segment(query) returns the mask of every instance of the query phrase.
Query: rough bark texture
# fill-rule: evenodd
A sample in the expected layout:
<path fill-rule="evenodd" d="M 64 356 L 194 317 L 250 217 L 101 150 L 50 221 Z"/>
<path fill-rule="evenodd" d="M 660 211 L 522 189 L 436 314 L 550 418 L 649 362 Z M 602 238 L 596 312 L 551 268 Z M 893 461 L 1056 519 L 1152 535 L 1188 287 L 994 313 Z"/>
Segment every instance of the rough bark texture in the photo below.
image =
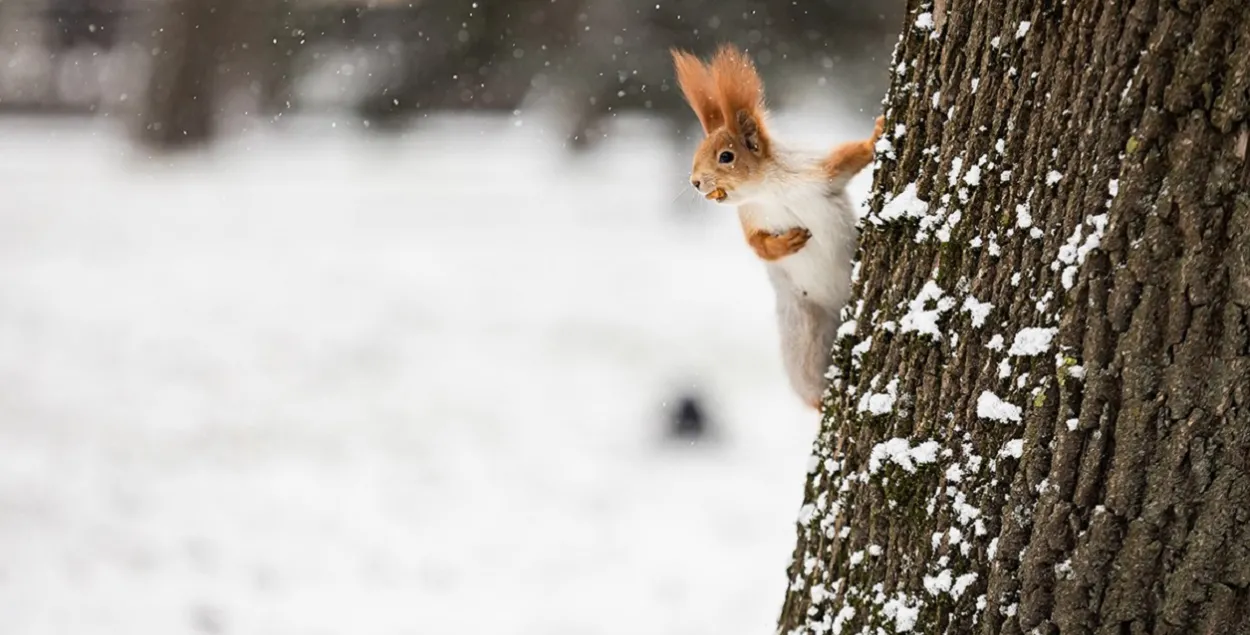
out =
<path fill-rule="evenodd" d="M 1250 171 L 1247 155 L 1250 91 L 1250 5 L 1243 0 L 1093 0 L 912 3 L 896 55 L 886 115 L 890 144 L 881 144 L 871 210 L 866 218 L 852 313 L 857 324 L 838 342 L 824 423 L 815 447 L 779 631 L 785 633 L 1250 633 Z"/>

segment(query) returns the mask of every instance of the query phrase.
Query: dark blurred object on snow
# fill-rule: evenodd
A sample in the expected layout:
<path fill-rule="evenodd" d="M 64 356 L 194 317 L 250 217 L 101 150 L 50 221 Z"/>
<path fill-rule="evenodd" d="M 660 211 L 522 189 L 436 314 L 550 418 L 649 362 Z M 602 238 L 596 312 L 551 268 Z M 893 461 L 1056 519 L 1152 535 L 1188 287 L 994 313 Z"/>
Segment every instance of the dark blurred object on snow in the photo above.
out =
<path fill-rule="evenodd" d="M 672 413 L 669 428 L 669 435 L 675 438 L 692 441 L 701 439 L 707 436 L 709 432 L 709 423 L 703 406 L 698 398 L 693 395 L 685 395 L 676 401 L 676 407 Z"/>

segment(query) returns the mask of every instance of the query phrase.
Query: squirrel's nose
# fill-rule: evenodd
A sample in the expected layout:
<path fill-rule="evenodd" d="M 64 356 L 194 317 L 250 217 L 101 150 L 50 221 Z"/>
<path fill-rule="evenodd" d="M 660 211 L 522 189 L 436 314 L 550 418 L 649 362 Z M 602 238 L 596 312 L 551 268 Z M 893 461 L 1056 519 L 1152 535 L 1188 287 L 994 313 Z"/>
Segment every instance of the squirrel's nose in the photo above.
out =
<path fill-rule="evenodd" d="M 691 184 L 692 182 L 692 184 L 696 190 L 700 188 L 701 184 L 701 181 L 697 179 L 692 179 Z"/>

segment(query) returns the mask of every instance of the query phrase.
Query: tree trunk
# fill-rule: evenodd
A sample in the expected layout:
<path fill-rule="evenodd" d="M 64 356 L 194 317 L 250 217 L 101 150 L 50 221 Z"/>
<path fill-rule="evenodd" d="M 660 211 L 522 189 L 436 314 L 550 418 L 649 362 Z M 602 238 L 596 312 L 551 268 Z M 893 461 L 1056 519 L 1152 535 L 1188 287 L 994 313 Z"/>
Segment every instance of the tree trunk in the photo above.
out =
<path fill-rule="evenodd" d="M 997 2 L 911 0 L 887 101 L 887 132 L 864 229 L 850 325 L 835 351 L 825 418 L 815 445 L 779 633 L 1250 633 L 1250 166 L 1246 163 L 1250 90 L 1250 5 L 1243 0 L 1008 0 Z"/>
<path fill-rule="evenodd" d="M 155 53 L 143 111 L 140 115 L 139 138 L 149 146 L 159 149 L 174 149 L 194 147 L 210 140 L 214 134 L 218 105 L 218 64 L 232 37 L 228 16 L 235 13 L 239 0 L 173 0 L 163 9 L 165 16 L 156 38 Z"/>

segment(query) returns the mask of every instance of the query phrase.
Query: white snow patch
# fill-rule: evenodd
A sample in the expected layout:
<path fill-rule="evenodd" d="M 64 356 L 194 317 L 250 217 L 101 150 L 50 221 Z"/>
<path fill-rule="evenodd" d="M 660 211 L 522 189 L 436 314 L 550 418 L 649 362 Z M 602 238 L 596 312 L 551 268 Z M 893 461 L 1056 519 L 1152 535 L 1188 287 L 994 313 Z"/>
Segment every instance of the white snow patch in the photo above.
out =
<path fill-rule="evenodd" d="M 962 171 L 963 161 L 962 157 L 957 156 L 952 159 L 951 167 L 948 176 L 948 184 L 952 186 L 956 185 L 959 179 L 959 177 Z"/>
<path fill-rule="evenodd" d="M 1047 185 L 1053 185 L 1059 182 L 1063 178 L 1063 174 L 1055 170 L 1051 170 L 1046 177 L 1046 181 Z"/>
<path fill-rule="evenodd" d="M 841 633 L 846 623 L 854 618 L 856 611 L 853 606 L 845 603 L 839 610 L 833 621 L 831 629 L 833 634 L 837 635 Z"/>
<path fill-rule="evenodd" d="M 918 197 L 916 183 L 910 183 L 898 194 L 886 202 L 881 211 L 871 220 L 878 225 L 902 218 L 919 218 L 925 216 L 929 208 L 929 204 Z"/>
<path fill-rule="evenodd" d="M 959 522 L 965 525 L 979 517 L 981 513 L 979 508 L 967 503 L 964 494 L 961 492 L 956 495 L 956 499 L 952 506 L 958 517 Z M 981 530 L 977 530 L 977 535 L 981 535 Z"/>
<path fill-rule="evenodd" d="M 818 455 L 812 454 L 814 455 L 809 456 L 807 467 L 807 474 L 814 474 L 818 471 L 821 461 L 821 457 Z"/>
<path fill-rule="evenodd" d="M 912 448 L 910 455 L 911 459 L 917 464 L 928 464 L 936 462 L 939 445 L 936 441 L 926 441 Z"/>
<path fill-rule="evenodd" d="M 909 303 L 909 312 L 900 319 L 901 333 L 916 332 L 941 340 L 941 334 L 937 324 L 942 315 L 954 306 L 954 299 L 944 296 L 944 292 L 933 280 L 926 282 L 917 297 Z M 929 303 L 933 303 L 933 308 L 929 308 Z"/>
<path fill-rule="evenodd" d="M 1019 438 L 1007 441 L 999 451 L 998 456 L 1003 457 L 1008 457 L 1018 459 L 1022 457 L 1024 440 Z"/>
<path fill-rule="evenodd" d="M 961 575 L 957 578 L 951 586 L 950 593 L 953 598 L 958 599 L 966 592 L 967 588 L 973 584 L 977 580 L 978 576 L 976 572 L 972 572 Z"/>
<path fill-rule="evenodd" d="M 944 569 L 934 576 L 925 575 L 923 579 L 923 586 L 930 595 L 936 596 L 951 590 L 953 582 L 951 573 L 949 569 Z"/>
<path fill-rule="evenodd" d="M 974 188 L 980 184 L 981 174 L 981 170 L 979 166 L 973 165 L 963 177 L 963 181 Z"/>
<path fill-rule="evenodd" d="M 865 392 L 861 397 L 858 406 L 858 412 L 867 412 L 873 415 L 882 415 L 887 414 L 892 411 L 897 395 L 898 379 L 896 378 L 887 383 L 886 392 L 882 393 L 876 393 L 870 390 Z"/>
<path fill-rule="evenodd" d="M 1008 354 L 1012 356 L 1032 356 L 1046 352 L 1050 348 L 1053 338 L 1057 333 L 1057 328 L 1036 327 L 1024 328 L 1017 333 Z"/>
<path fill-rule="evenodd" d="M 918 15 L 915 22 L 916 28 L 925 31 L 934 29 L 935 25 L 934 21 L 933 14 L 929 12 L 923 12 Z"/>
<path fill-rule="evenodd" d="M 991 339 L 989 343 L 987 343 L 986 347 L 991 350 L 1001 350 L 1004 345 L 1004 337 L 1000 334 L 995 334 Z"/>
<path fill-rule="evenodd" d="M 1076 226 L 1072 234 L 1060 248 L 1057 255 L 1057 259 L 1051 266 L 1052 270 L 1058 270 L 1060 266 L 1064 265 L 1061 281 L 1065 289 L 1071 289 L 1074 283 L 1078 267 L 1083 264 L 1089 253 L 1099 247 L 1107 225 L 1107 215 L 1103 213 L 1086 218 L 1084 224 Z M 1090 233 L 1086 236 L 1082 235 L 1085 225 L 1090 227 Z"/>
<path fill-rule="evenodd" d="M 875 151 L 878 153 L 883 154 L 890 159 L 895 159 L 896 157 L 893 144 L 887 137 L 881 136 L 875 145 Z"/>
<path fill-rule="evenodd" d="M 947 530 L 950 537 L 949 544 L 954 545 L 960 544 L 963 540 L 963 532 L 959 528 L 955 527 L 951 527 Z"/>
<path fill-rule="evenodd" d="M 992 303 L 979 301 L 970 294 L 965 300 L 961 310 L 969 313 L 973 327 L 981 327 L 984 323 L 993 307 Z"/>
<path fill-rule="evenodd" d="M 1017 31 L 1015 35 L 1016 39 L 1020 39 L 1025 37 L 1031 27 L 1031 21 L 1023 21 L 1019 23 Z"/>
<path fill-rule="evenodd" d="M 831 595 L 823 584 L 814 584 L 809 592 L 812 605 L 818 605 Z"/>
<path fill-rule="evenodd" d="M 805 526 L 809 524 L 816 512 L 816 508 L 813 504 L 809 503 L 803 505 L 800 509 L 797 518 L 797 524 L 801 526 Z"/>
<path fill-rule="evenodd" d="M 1017 217 L 1017 227 L 1023 229 L 1027 229 L 1033 225 L 1033 223 L 1028 203 L 1025 203 L 1016 205 L 1015 209 Z"/>
<path fill-rule="evenodd" d="M 857 362 L 861 359 L 864 354 L 869 351 L 873 342 L 872 336 L 868 336 L 858 344 L 853 347 L 851 353 L 852 351 L 853 360 Z"/>
<path fill-rule="evenodd" d="M 885 602 L 882 606 L 882 611 L 885 616 L 894 621 L 895 633 L 903 633 L 910 632 L 915 628 L 921 608 L 923 608 L 923 602 L 917 600 L 911 600 L 905 595 L 900 593 L 895 597 Z"/>
<path fill-rule="evenodd" d="M 846 321 L 841 324 L 836 332 L 836 337 L 839 339 L 853 335 L 857 329 L 857 320 L 852 319 Z"/>
<path fill-rule="evenodd" d="M 886 462 L 893 462 L 909 473 L 915 472 L 917 465 L 935 463 L 939 446 L 937 442 L 932 440 L 921 443 L 913 447 L 906 438 L 893 438 L 882 443 L 876 444 L 871 451 L 869 461 L 869 474 L 876 474 Z"/>
<path fill-rule="evenodd" d="M 1003 422 L 1020 422 L 1022 417 L 1022 411 L 1020 407 L 1006 402 L 990 391 L 984 391 L 978 396 L 977 407 L 977 417 Z"/>

